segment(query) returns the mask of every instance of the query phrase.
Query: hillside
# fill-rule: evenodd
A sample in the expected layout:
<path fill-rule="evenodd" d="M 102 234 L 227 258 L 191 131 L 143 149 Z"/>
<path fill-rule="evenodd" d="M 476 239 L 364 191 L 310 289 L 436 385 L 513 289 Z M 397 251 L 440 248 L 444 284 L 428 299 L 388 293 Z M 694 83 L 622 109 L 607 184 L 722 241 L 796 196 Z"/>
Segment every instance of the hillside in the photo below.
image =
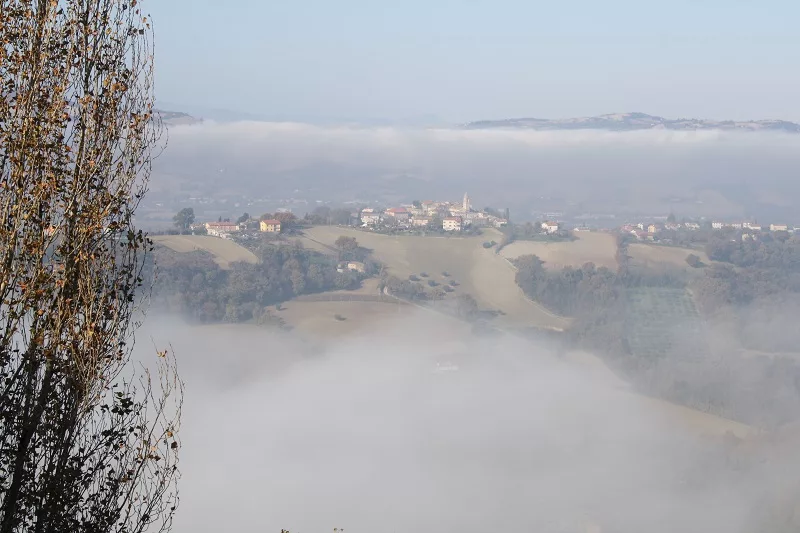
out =
<path fill-rule="evenodd" d="M 250 251 L 233 241 L 204 235 L 156 235 L 151 237 L 154 242 L 169 248 L 178 253 L 185 253 L 199 250 L 203 250 L 212 254 L 216 263 L 223 269 L 228 269 L 233 262 L 241 261 L 253 264 L 257 262 L 256 256 Z"/>
<path fill-rule="evenodd" d="M 747 121 L 717 120 L 687 118 L 669 119 L 638 112 L 600 115 L 601 116 L 561 119 L 517 118 L 475 121 L 461 126 L 466 129 L 490 129 L 497 128 L 543 130 L 583 130 L 590 129 L 616 131 L 627 131 L 657 129 L 685 131 L 704 130 L 767 131 L 776 131 L 792 133 L 800 133 L 800 124 L 781 120 L 751 120 Z"/>
<path fill-rule="evenodd" d="M 318 226 L 307 230 L 302 244 L 312 246 L 322 244 L 331 246 L 340 235 L 356 237 L 360 245 L 371 250 L 374 257 L 386 265 L 390 273 L 403 279 L 410 275 L 429 274 L 430 279 L 444 285 L 452 280 L 459 282 L 454 295 L 465 293 L 472 295 L 483 308 L 502 311 L 502 315 L 496 318 L 496 324 L 503 327 L 522 328 L 533 327 L 557 330 L 563 330 L 569 326 L 570 320 L 553 314 L 540 305 L 527 299 L 515 281 L 515 271 L 504 257 L 483 248 L 482 243 L 490 236 L 474 237 L 451 237 L 389 236 L 340 227 Z M 442 272 L 448 272 L 448 277 L 443 276 Z"/>

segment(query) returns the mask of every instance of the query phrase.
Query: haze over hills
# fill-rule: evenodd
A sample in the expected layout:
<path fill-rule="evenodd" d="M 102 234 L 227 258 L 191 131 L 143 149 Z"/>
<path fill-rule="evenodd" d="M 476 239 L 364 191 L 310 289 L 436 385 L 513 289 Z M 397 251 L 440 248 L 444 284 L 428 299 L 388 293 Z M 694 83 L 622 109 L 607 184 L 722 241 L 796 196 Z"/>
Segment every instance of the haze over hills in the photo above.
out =
<path fill-rule="evenodd" d="M 778 131 L 794 133 L 800 133 L 800 124 L 782 120 L 754 120 L 746 121 L 698 119 L 690 118 L 668 119 L 639 112 L 600 115 L 592 117 L 583 117 L 563 119 L 517 118 L 494 120 L 486 120 L 471 122 L 461 125 L 466 129 L 480 129 L 503 128 L 539 130 L 565 130 L 588 129 L 618 131 L 627 131 L 657 129 L 693 131 L 694 130 L 729 130 L 752 131 Z"/>

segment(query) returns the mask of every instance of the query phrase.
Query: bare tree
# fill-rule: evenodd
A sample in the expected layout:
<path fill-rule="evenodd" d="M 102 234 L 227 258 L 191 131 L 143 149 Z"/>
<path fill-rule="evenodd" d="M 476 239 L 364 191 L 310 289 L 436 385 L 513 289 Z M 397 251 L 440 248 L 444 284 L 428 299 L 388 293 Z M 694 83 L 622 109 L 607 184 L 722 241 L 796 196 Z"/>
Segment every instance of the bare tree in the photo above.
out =
<path fill-rule="evenodd" d="M 183 390 L 171 352 L 162 351 L 151 369 L 136 367 L 130 359 L 134 334 L 147 293 L 142 286 L 142 266 L 151 243 L 133 224 L 133 214 L 147 187 L 153 153 L 163 128 L 152 104 L 152 31 L 136 0 L 0 0 L 0 307 L 0 532 L 133 532 L 168 529 L 177 503 L 177 433 Z"/>

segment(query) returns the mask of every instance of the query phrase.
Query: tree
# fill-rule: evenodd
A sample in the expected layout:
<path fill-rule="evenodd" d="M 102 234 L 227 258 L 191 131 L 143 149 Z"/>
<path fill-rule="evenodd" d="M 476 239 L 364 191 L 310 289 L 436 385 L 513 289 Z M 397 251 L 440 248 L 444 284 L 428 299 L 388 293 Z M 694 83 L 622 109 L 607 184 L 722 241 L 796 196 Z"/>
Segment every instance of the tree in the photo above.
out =
<path fill-rule="evenodd" d="M 284 230 L 288 229 L 295 225 L 297 218 L 295 215 L 289 212 L 278 212 L 273 215 L 275 219 L 281 222 L 281 229 Z"/>
<path fill-rule="evenodd" d="M 332 224 L 343 225 L 349 225 L 351 217 L 351 213 L 348 209 L 338 208 L 330 211 L 329 219 Z"/>
<path fill-rule="evenodd" d="M 335 246 L 342 252 L 350 252 L 354 251 L 358 249 L 358 244 L 357 240 L 353 237 L 348 237 L 343 235 L 337 238 L 335 242 Z"/>
<path fill-rule="evenodd" d="M 241 224 L 245 223 L 249 221 L 251 217 L 250 217 L 249 213 L 246 212 L 237 219 L 237 224 Z"/>
<path fill-rule="evenodd" d="M 688 265 L 694 268 L 699 268 L 703 266 L 703 264 L 699 256 L 698 256 L 694 254 L 688 254 L 687 258 L 686 256 L 686 261 Z"/>
<path fill-rule="evenodd" d="M 456 300 L 456 308 L 459 316 L 468 320 L 473 320 L 476 316 L 478 312 L 478 308 L 477 301 L 470 294 L 461 294 Z"/>
<path fill-rule="evenodd" d="M 0 311 L 0 532 L 137 532 L 169 529 L 177 503 L 177 436 L 182 390 L 171 352 L 161 351 L 150 373 L 137 375 L 129 359 L 140 306 L 143 302 L 142 271 L 151 243 L 133 224 L 134 211 L 147 188 L 153 153 L 163 127 L 153 107 L 152 33 L 146 16 L 129 0 L 78 0 L 38 1 L 0 0 Z"/>
<path fill-rule="evenodd" d="M 412 204 L 415 208 L 420 209 L 422 208 L 422 204 L 421 201 L 417 200 L 413 200 Z"/>
<path fill-rule="evenodd" d="M 182 233 L 187 232 L 192 223 L 193 224 L 195 220 L 195 216 L 193 208 L 182 208 L 173 218 L 174 224 L 178 230 Z"/>

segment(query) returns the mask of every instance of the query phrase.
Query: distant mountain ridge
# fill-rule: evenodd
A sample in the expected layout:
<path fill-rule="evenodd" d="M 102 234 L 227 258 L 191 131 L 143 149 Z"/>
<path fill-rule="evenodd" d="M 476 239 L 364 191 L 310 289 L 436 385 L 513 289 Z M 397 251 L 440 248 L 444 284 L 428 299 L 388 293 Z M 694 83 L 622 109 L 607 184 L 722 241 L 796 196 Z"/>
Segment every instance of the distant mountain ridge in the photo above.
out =
<path fill-rule="evenodd" d="M 183 112 L 171 111 L 159 109 L 155 109 L 155 112 L 158 113 L 163 123 L 167 125 L 182 125 L 193 124 L 203 121 Z"/>
<path fill-rule="evenodd" d="M 590 129 L 616 131 L 626 131 L 658 129 L 686 131 L 701 130 L 775 131 L 800 133 L 800 124 L 782 120 L 754 120 L 748 121 L 693 119 L 669 119 L 638 112 L 630 112 L 578 118 L 558 119 L 519 118 L 496 120 L 486 120 L 470 122 L 460 126 L 466 129 L 494 129 L 499 128 L 541 130 L 581 130 Z"/>

